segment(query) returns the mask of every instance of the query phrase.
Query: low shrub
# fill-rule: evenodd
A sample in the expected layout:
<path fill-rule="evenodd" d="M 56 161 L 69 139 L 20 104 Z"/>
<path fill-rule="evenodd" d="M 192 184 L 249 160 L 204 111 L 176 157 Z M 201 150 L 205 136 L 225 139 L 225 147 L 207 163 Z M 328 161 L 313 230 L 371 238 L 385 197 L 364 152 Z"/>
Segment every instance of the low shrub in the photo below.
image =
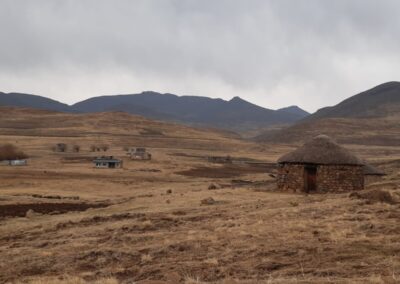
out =
<path fill-rule="evenodd" d="M 3 144 L 5 145 L 0 145 L 0 161 L 7 160 L 24 159 L 28 158 L 28 155 L 22 151 L 20 150 L 15 146 L 11 144 Z"/>

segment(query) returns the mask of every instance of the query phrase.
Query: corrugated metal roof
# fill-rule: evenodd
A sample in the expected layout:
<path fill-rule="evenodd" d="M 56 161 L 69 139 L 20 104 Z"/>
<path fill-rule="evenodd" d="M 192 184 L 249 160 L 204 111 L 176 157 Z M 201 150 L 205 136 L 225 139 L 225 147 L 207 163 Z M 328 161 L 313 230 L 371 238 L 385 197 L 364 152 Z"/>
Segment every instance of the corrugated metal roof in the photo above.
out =
<path fill-rule="evenodd" d="M 99 163 L 97 162 L 108 163 L 120 163 L 123 161 L 119 159 L 117 159 L 111 158 L 113 159 L 107 158 L 97 158 L 93 160 L 93 163 Z"/>

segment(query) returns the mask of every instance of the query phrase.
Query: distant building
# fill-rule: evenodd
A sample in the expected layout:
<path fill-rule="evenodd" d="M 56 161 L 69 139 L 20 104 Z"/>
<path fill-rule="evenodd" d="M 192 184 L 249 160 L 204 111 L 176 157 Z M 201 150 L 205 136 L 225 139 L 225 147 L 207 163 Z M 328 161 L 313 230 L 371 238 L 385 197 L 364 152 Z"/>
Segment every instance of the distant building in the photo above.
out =
<path fill-rule="evenodd" d="M 93 164 L 94 163 L 96 168 L 122 168 L 123 162 L 122 160 L 114 158 L 113 156 L 102 156 L 104 157 L 100 157 L 93 160 Z"/>
<path fill-rule="evenodd" d="M 26 166 L 27 164 L 27 159 L 16 159 L 14 160 L 10 160 L 9 162 L 10 166 Z"/>
<path fill-rule="evenodd" d="M 287 191 L 312 193 L 313 192 L 343 192 L 347 191 L 360 190 L 364 188 L 364 163 L 358 158 L 332 140 L 327 136 L 323 135 L 319 135 L 296 150 L 281 157 L 278 161 L 278 169 L 277 184 L 279 189 Z"/>
<path fill-rule="evenodd" d="M 1 165 L 18 166 L 26 166 L 27 164 L 27 159 L 16 159 L 12 160 L 4 160 L 0 162 Z"/>
<path fill-rule="evenodd" d="M 136 160 L 151 160 L 152 156 L 149 152 L 147 152 L 146 148 L 140 147 L 136 147 L 138 148 L 130 148 L 128 152 L 128 155 L 130 155 L 131 159 Z"/>

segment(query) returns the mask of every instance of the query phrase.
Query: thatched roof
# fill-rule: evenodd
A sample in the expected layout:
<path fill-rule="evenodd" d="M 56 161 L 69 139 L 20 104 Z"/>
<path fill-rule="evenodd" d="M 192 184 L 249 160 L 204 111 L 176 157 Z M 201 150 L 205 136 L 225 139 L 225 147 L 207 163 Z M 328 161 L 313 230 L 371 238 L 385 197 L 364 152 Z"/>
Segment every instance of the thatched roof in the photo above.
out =
<path fill-rule="evenodd" d="M 285 155 L 278 159 L 278 163 L 295 163 L 308 164 L 353 165 L 363 165 L 364 163 L 358 158 L 352 154 L 346 149 L 339 145 L 329 137 L 325 135 L 318 135 L 311 140 L 307 142 L 301 147 L 292 152 Z"/>
<path fill-rule="evenodd" d="M 364 174 L 365 175 L 373 175 L 380 176 L 387 175 L 383 171 L 367 163 L 366 162 L 363 168 Z"/>

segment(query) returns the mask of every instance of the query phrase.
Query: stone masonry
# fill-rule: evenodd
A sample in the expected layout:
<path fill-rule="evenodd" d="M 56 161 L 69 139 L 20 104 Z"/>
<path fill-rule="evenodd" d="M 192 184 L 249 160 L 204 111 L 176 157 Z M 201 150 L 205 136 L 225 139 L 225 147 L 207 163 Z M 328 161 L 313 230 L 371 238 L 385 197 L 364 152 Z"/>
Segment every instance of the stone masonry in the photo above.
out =
<path fill-rule="evenodd" d="M 364 180 L 363 167 L 359 165 L 316 165 L 316 192 L 344 192 L 356 190 L 360 190 L 364 188 Z M 304 191 L 305 185 L 305 164 L 297 164 L 285 163 L 279 165 L 278 171 L 277 184 L 279 189 L 284 191 L 299 192 Z"/>

